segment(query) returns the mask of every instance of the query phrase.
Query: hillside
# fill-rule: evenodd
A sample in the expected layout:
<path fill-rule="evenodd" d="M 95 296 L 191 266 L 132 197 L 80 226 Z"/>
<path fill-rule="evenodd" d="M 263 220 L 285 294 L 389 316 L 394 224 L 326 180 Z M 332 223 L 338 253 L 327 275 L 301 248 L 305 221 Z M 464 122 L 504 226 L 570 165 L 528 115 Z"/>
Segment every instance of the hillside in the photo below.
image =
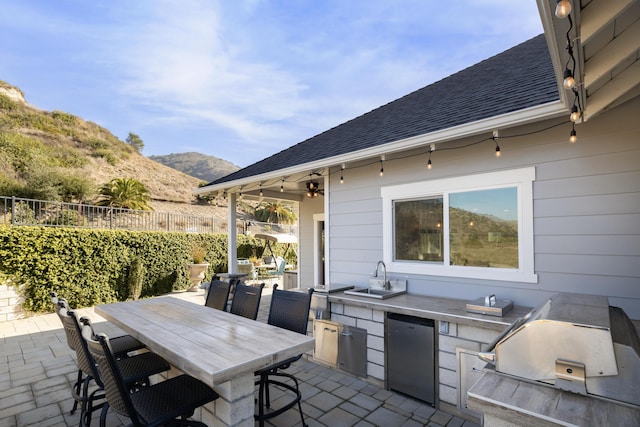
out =
<path fill-rule="evenodd" d="M 216 157 L 194 152 L 176 153 L 165 155 L 159 155 L 149 156 L 150 159 L 202 180 L 208 183 L 238 170 L 239 167 L 225 160 Z"/>
<path fill-rule="evenodd" d="M 61 186 L 69 191 L 67 199 L 82 199 L 86 202 L 95 199 L 98 187 L 112 179 L 124 177 L 138 179 L 148 188 L 152 199 L 151 206 L 160 211 L 170 210 L 194 214 L 199 210 L 191 191 L 203 181 L 141 155 L 134 147 L 120 140 L 106 129 L 94 123 L 68 113 L 59 111 L 48 112 L 29 105 L 20 89 L 0 80 L 0 195 L 48 199 L 59 195 Z M 209 216 L 214 206 L 201 206 Z"/>

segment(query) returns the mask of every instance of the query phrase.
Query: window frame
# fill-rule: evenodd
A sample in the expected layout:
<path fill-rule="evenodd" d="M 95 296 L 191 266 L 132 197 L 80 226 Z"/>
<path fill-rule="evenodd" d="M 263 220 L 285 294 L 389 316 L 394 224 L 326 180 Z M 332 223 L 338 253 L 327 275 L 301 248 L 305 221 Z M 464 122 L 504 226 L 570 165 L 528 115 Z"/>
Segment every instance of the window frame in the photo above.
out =
<path fill-rule="evenodd" d="M 522 168 L 424 181 L 381 187 L 383 227 L 383 259 L 389 271 L 406 274 L 413 274 L 533 283 L 538 283 L 538 278 L 534 271 L 533 197 L 533 183 L 535 179 L 535 167 Z M 449 193 L 496 189 L 506 187 L 517 187 L 518 225 L 518 269 L 461 266 L 449 265 Z M 394 221 L 393 206 L 395 201 L 417 199 L 443 196 L 443 233 L 443 248 L 445 255 L 443 263 L 412 261 L 394 261 Z"/>

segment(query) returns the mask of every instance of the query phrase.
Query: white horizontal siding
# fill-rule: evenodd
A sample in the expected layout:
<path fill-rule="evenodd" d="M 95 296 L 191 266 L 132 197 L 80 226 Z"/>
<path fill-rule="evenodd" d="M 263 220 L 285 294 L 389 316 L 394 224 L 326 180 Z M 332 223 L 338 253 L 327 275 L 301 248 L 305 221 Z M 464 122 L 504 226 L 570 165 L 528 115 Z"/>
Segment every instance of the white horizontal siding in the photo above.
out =
<path fill-rule="evenodd" d="M 536 236 L 535 241 L 535 247 L 538 254 L 552 255 L 557 254 L 592 255 L 606 255 L 613 256 L 617 255 L 626 256 L 640 256 L 640 235 L 627 235 L 617 236 L 613 240 L 610 235 L 605 234 L 599 235 L 575 235 L 557 234 L 555 235 Z"/>
<path fill-rule="evenodd" d="M 581 196 L 569 196 L 535 200 L 534 205 L 535 214 L 536 218 L 567 216 L 590 215 L 631 214 L 637 213 L 640 209 L 640 193 L 636 192 L 620 193 L 604 194 Z"/>
<path fill-rule="evenodd" d="M 555 273 L 570 273 L 582 275 L 617 276 L 623 276 L 640 278 L 640 259 L 636 256 L 587 255 L 567 254 L 543 254 L 537 253 L 535 259 L 536 271 L 541 274 L 546 272 Z"/>
<path fill-rule="evenodd" d="M 640 181 L 640 171 L 631 172 L 625 171 L 625 172 L 602 174 L 587 176 L 549 180 L 539 180 L 535 183 L 534 188 L 537 199 L 542 199 L 568 197 L 599 195 L 606 195 L 613 191 L 615 193 L 622 193 L 637 194 L 638 190 L 637 186 Z M 544 169 L 538 172 L 544 177 Z M 635 157 L 640 158 L 639 150 Z"/>
<path fill-rule="evenodd" d="M 560 216 L 534 219 L 534 229 L 536 235 L 606 235 L 612 238 L 616 235 L 621 235 L 638 234 L 638 227 L 640 227 L 640 214 L 618 214 L 614 215 L 568 216 Z"/>

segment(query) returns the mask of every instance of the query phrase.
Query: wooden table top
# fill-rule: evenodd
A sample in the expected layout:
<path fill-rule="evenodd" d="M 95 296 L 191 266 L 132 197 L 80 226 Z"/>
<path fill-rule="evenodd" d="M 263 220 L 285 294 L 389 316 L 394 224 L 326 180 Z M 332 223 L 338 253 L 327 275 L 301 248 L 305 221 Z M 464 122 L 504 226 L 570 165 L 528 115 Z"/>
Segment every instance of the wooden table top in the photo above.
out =
<path fill-rule="evenodd" d="M 313 349 L 314 345 L 314 338 L 300 334 L 177 298 L 168 296 L 142 300 L 100 305 L 95 308 L 96 313 L 102 316 L 147 345 L 150 350 L 160 355 L 182 371 L 214 386 L 278 362 Z"/>

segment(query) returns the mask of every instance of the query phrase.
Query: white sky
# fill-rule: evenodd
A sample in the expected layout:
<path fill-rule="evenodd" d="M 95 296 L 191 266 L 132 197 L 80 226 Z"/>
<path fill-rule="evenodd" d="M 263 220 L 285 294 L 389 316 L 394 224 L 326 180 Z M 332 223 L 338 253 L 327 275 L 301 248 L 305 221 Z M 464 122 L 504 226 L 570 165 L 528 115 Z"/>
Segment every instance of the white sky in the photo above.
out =
<path fill-rule="evenodd" d="M 41 109 L 65 111 L 102 125 L 124 140 L 130 131 L 139 135 L 145 143 L 143 154 L 152 155 L 194 151 L 219 157 L 244 167 L 476 63 L 543 32 L 535 0 L 465 0 L 451 2 L 423 0 L 0 0 L 0 79 L 22 89 L 28 102 Z"/>

